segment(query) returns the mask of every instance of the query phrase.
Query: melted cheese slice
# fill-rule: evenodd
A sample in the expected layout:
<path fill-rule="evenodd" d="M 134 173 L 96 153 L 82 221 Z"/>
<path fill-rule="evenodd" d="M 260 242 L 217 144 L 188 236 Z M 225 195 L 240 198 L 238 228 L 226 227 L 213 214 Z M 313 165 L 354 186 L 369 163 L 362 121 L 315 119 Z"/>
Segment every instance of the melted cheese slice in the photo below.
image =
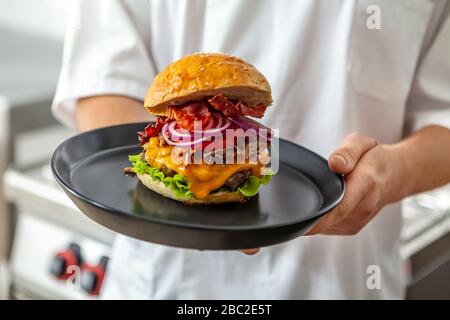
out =
<path fill-rule="evenodd" d="M 150 139 L 146 147 L 145 157 L 148 164 L 159 169 L 164 165 L 168 168 L 184 176 L 187 182 L 190 183 L 190 189 L 194 196 L 199 199 L 205 198 L 213 191 L 219 188 L 235 173 L 244 170 L 251 170 L 253 175 L 258 177 L 261 176 L 261 170 L 263 166 L 260 164 L 252 164 L 248 163 L 242 164 L 186 164 L 174 162 L 172 158 L 173 146 L 159 146 L 159 138 L 155 137 Z"/>

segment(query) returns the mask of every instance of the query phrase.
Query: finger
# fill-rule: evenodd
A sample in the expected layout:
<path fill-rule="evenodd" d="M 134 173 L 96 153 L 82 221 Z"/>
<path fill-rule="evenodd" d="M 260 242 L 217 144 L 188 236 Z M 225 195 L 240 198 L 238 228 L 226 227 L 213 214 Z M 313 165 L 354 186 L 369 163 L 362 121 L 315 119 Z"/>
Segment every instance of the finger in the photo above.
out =
<path fill-rule="evenodd" d="M 344 219 L 336 224 L 329 226 L 325 230 L 321 231 L 321 234 L 326 235 L 354 235 L 358 233 L 368 221 L 367 219 L 360 220 L 356 218 L 349 217 Z M 349 216 L 351 215 L 350 213 Z"/>
<path fill-rule="evenodd" d="M 341 145 L 330 155 L 328 163 L 331 170 L 336 173 L 346 174 L 351 172 L 354 168 L 361 157 L 367 152 L 373 148 L 377 145 L 377 141 L 374 139 L 369 137 L 363 136 L 357 133 L 353 133 L 347 136 L 346 136 Z"/>
<path fill-rule="evenodd" d="M 260 249 L 259 248 L 256 248 L 252 249 L 244 249 L 240 251 L 247 255 L 253 255 L 259 252 Z"/>
<path fill-rule="evenodd" d="M 371 195 L 367 194 L 365 198 L 361 200 L 361 202 L 342 220 L 335 224 L 330 226 L 325 230 L 320 233 L 330 235 L 355 235 L 367 225 L 373 218 L 379 210 L 376 209 L 375 200 Z"/>
<path fill-rule="evenodd" d="M 323 233 L 326 230 L 332 225 L 336 224 L 340 220 L 344 219 L 345 215 L 345 211 L 339 204 L 338 206 L 326 215 L 317 223 L 313 226 L 311 230 L 306 233 L 307 236 L 315 235 Z"/>
<path fill-rule="evenodd" d="M 343 199 L 339 205 L 321 219 L 306 235 L 313 235 L 317 234 L 322 233 L 328 228 L 338 223 L 346 218 L 360 203 L 366 196 L 368 194 L 370 186 L 364 178 L 358 175 L 353 174 L 349 174 L 346 178 L 347 189 Z"/>

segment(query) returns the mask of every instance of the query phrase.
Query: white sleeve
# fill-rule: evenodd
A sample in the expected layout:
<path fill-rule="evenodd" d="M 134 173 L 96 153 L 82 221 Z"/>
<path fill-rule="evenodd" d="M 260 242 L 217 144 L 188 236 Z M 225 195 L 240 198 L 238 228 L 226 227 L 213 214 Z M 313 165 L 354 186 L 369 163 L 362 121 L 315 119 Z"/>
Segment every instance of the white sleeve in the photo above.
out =
<path fill-rule="evenodd" d="M 428 125 L 439 125 L 450 128 L 450 16 L 446 13 L 440 27 L 437 31 L 433 41 L 426 52 L 418 68 L 414 82 L 411 91 L 409 100 L 406 111 L 406 124 L 405 129 L 406 133 L 411 133 Z"/>
<path fill-rule="evenodd" d="M 65 40 L 62 67 L 52 108 L 55 117 L 68 126 L 75 128 L 75 107 L 78 98 L 108 94 L 123 95 L 142 100 L 155 74 L 155 70 L 150 55 L 150 8 L 147 1 L 121 0 L 94 1 L 89 0 L 77 0 L 70 11 Z"/>

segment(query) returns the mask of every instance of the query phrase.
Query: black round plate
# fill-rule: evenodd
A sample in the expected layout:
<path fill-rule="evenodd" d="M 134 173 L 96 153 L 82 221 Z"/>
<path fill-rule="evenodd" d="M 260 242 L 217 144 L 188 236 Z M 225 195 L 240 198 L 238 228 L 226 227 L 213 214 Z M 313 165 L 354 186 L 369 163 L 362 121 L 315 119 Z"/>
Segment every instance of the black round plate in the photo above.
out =
<path fill-rule="evenodd" d="M 261 186 L 259 194 L 245 203 L 202 206 L 190 206 L 164 197 L 144 187 L 137 179 L 123 174 L 123 168 L 129 166 L 128 155 L 140 153 L 140 149 L 137 145 L 136 132 L 142 130 L 144 123 L 114 126 L 95 130 L 77 135 L 67 140 L 58 147 L 51 160 L 51 166 L 54 176 L 77 207 L 87 216 L 98 223 L 110 229 L 141 240 L 178 247 L 219 250 L 253 248 L 285 242 L 306 233 L 318 219 L 337 205 L 344 195 L 344 182 L 342 177 L 330 171 L 325 160 L 316 154 L 302 147 L 281 139 L 279 145 L 280 162 L 279 171 L 268 185 Z"/>

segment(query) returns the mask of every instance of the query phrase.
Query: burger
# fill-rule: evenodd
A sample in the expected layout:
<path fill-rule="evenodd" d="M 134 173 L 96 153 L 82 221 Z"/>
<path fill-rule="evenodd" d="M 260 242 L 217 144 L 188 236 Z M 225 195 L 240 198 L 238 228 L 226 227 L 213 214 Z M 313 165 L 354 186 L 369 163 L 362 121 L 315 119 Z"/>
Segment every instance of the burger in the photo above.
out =
<path fill-rule="evenodd" d="M 267 80 L 254 66 L 235 56 L 216 53 L 196 53 L 187 56 L 171 64 L 156 76 L 145 97 L 144 107 L 157 118 L 146 126 L 142 132 L 137 132 L 142 152 L 128 157 L 133 165 L 127 171 L 137 175 L 143 185 L 165 197 L 189 204 L 212 204 L 242 201 L 257 195 L 260 185 L 269 183 L 273 174 L 269 168 L 272 131 L 251 118 L 262 118 L 266 110 L 272 103 L 271 89 Z"/>

